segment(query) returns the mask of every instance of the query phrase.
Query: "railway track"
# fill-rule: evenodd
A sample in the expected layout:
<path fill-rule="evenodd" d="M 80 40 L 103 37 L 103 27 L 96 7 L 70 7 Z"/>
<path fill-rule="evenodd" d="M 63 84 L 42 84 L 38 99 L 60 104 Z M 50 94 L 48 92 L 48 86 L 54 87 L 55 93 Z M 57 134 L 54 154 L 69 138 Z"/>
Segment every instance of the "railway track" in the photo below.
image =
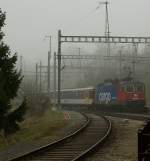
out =
<path fill-rule="evenodd" d="M 110 111 L 106 112 L 108 111 L 94 110 L 89 109 L 91 110 L 89 110 L 86 109 L 82 110 L 75 110 L 76 112 L 83 111 L 81 112 L 92 113 L 98 115 L 100 115 L 109 116 L 122 118 L 136 120 L 141 121 L 145 121 L 150 120 L 150 111 L 141 113 L 133 113 L 129 112 L 131 113 L 127 112 L 129 113 L 124 112 L 120 112 Z"/>
<path fill-rule="evenodd" d="M 107 118 L 100 116 L 102 117 L 92 114 L 87 114 L 86 117 L 87 117 L 87 121 L 85 125 L 79 130 L 69 136 L 62 139 L 39 149 L 32 152 L 24 155 L 17 158 L 14 158 L 8 161 L 78 161 L 86 157 L 88 153 L 96 149 L 98 145 L 104 141 L 109 135 L 111 131 L 111 123 Z"/>
<path fill-rule="evenodd" d="M 138 111 L 137 109 L 137 112 L 135 107 L 134 109 L 136 110 L 131 109 L 131 111 L 127 111 L 124 109 L 122 110 L 123 107 L 118 108 L 120 109 L 115 109 L 115 108 L 114 106 L 112 110 L 112 107 L 103 107 L 103 110 L 102 107 L 100 108 L 95 109 L 94 107 L 89 108 L 88 106 L 84 106 L 80 108 L 73 107 L 75 108 L 72 108 L 73 111 L 87 113 L 91 113 L 101 115 L 108 116 L 117 117 L 136 120 L 143 121 L 145 121 L 150 119 L 150 107 L 147 107 L 147 109 L 142 111 Z M 64 109 L 70 110 L 69 108 L 70 107 Z"/>
<path fill-rule="evenodd" d="M 136 120 L 142 121 L 146 121 L 150 119 L 150 115 L 144 114 L 139 114 L 125 113 L 119 113 L 111 112 L 113 113 L 107 112 L 92 112 L 95 113 L 98 115 L 98 114 L 102 115 L 102 114 L 106 116 L 109 116 L 122 118 Z"/>

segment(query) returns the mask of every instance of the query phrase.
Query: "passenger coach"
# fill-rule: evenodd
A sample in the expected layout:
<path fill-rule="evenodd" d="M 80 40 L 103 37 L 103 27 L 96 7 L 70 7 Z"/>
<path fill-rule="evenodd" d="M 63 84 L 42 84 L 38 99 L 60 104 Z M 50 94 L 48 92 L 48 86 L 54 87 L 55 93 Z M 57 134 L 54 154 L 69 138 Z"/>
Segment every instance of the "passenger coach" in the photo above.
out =
<path fill-rule="evenodd" d="M 61 90 L 61 104 L 72 105 L 90 105 L 94 103 L 94 98 L 93 100 L 95 93 L 95 88 L 91 87 L 87 87 L 89 88 L 85 88 L 69 89 Z"/>

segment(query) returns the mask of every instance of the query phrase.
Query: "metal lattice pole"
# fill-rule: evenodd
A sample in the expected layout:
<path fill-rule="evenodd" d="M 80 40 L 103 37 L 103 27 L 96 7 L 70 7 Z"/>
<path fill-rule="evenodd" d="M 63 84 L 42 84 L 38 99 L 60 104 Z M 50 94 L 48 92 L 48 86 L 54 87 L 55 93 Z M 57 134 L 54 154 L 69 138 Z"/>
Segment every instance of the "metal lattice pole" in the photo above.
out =
<path fill-rule="evenodd" d="M 60 108 L 61 102 L 61 30 L 59 30 L 58 33 L 58 105 Z"/>
<path fill-rule="evenodd" d="M 56 99 L 56 52 L 54 52 L 54 104 L 55 106 L 57 102 Z"/>

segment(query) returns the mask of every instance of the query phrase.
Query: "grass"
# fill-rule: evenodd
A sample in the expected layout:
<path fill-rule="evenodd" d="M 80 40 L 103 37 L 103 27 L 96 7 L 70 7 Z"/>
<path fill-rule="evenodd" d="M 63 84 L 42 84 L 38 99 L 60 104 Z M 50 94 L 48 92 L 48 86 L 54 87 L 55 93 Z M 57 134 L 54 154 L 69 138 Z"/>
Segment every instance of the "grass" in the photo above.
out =
<path fill-rule="evenodd" d="M 145 78 L 144 82 L 145 84 L 146 94 L 146 101 L 147 105 L 150 105 L 150 76 L 149 75 Z"/>
<path fill-rule="evenodd" d="M 63 113 L 60 112 L 48 111 L 42 116 L 40 117 L 31 117 L 27 119 L 20 124 L 21 129 L 17 132 L 11 136 L 7 138 L 7 141 L 1 134 L 0 137 L 0 149 L 5 148 L 18 142 L 26 142 L 26 143 L 34 141 L 42 138 L 53 139 L 58 137 L 57 135 L 60 130 L 65 127 L 68 123 L 68 121 L 64 119 Z"/>

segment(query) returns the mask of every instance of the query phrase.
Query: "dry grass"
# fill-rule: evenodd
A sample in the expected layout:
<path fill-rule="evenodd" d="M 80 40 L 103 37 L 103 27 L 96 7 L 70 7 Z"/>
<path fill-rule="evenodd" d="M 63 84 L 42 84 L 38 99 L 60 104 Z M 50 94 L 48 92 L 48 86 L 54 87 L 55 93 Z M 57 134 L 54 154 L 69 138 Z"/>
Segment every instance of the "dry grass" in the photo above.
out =
<path fill-rule="evenodd" d="M 69 123 L 65 120 L 64 119 L 63 113 L 51 111 L 47 111 L 43 116 L 39 117 L 31 117 L 27 119 L 20 124 L 21 129 L 18 132 L 11 136 L 7 138 L 7 140 L 3 138 L 1 134 L 0 139 L 0 148 L 5 148 L 3 147 L 9 146 L 18 142 L 29 142 L 37 140 L 43 138 L 52 138 L 57 137 L 56 135 L 56 131 L 60 130 L 68 124 Z"/>
<path fill-rule="evenodd" d="M 146 104 L 149 105 L 150 105 L 150 76 L 149 75 L 145 78 L 144 82 L 145 84 L 146 94 Z"/>

